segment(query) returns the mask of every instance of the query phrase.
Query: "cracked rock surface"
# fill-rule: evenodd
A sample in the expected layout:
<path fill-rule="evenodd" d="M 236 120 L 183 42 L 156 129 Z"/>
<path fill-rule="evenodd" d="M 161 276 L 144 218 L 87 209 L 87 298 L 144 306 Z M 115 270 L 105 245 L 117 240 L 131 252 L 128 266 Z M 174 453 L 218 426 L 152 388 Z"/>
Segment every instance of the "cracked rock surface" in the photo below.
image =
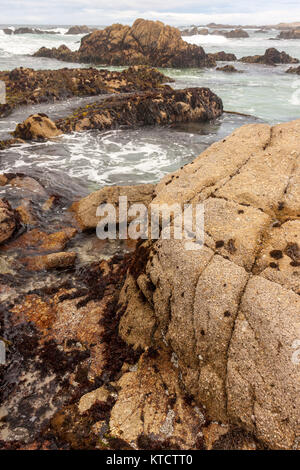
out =
<path fill-rule="evenodd" d="M 205 407 L 208 419 L 238 426 L 250 433 L 271 449 L 299 449 L 300 425 L 300 370 L 298 350 L 300 331 L 300 120 L 272 127 L 262 124 L 244 126 L 222 141 L 214 144 L 188 165 L 163 179 L 157 186 L 152 204 L 173 204 L 204 203 L 205 215 L 205 240 L 202 250 L 186 251 L 184 240 L 158 240 L 146 241 L 137 248 L 136 257 L 139 261 L 128 273 L 120 298 L 124 310 L 119 329 L 122 338 L 134 347 L 167 348 L 176 359 L 178 379 L 197 405 Z M 126 397 L 130 401 L 130 390 Z"/>

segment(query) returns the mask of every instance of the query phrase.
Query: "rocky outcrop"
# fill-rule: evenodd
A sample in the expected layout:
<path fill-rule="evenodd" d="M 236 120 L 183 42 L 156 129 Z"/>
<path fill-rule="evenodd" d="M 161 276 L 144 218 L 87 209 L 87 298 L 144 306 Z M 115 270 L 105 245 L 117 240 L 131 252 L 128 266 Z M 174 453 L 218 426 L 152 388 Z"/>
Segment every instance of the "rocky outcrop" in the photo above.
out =
<path fill-rule="evenodd" d="M 14 34 L 41 34 L 57 34 L 56 32 L 52 31 L 41 30 L 34 28 L 22 27 L 14 30 Z"/>
<path fill-rule="evenodd" d="M 63 133 L 56 127 L 56 125 L 44 114 L 41 113 L 29 116 L 23 123 L 17 125 L 16 129 L 13 134 L 15 138 L 19 138 L 25 140 L 42 140 L 49 139 L 57 137 Z"/>
<path fill-rule="evenodd" d="M 20 67 L 8 72 L 0 72 L 0 80 L 4 81 L 6 85 L 6 104 L 0 105 L 0 116 L 6 116 L 17 106 L 32 104 L 49 102 L 69 98 L 75 96 L 92 96 L 109 93 L 128 92 L 161 88 L 162 84 L 173 80 L 167 77 L 155 69 L 142 66 L 135 66 L 127 69 L 121 72 L 112 72 L 107 70 L 83 69 L 37 70 L 27 69 Z M 61 46 L 57 49 L 62 54 L 68 54 L 66 46 Z M 50 49 L 50 53 L 49 57 L 52 57 Z"/>
<path fill-rule="evenodd" d="M 182 90 L 163 90 L 159 92 L 148 92 L 126 96 L 117 96 L 95 103 L 87 108 L 81 108 L 76 110 L 73 115 L 67 118 L 56 121 L 57 128 L 65 133 L 73 131 L 79 131 L 93 129 L 105 130 L 122 126 L 131 127 L 149 125 L 166 125 L 178 122 L 205 121 L 216 118 L 221 115 L 223 111 L 223 107 L 221 99 L 207 88 L 191 88 Z"/>
<path fill-rule="evenodd" d="M 204 405 L 208 419 L 242 427 L 245 431 L 253 434 L 268 447 L 276 449 L 299 449 L 300 402 L 299 339 L 300 289 L 299 279 L 300 271 L 299 219 L 300 201 L 300 155 L 299 151 L 300 121 L 271 127 L 264 124 L 243 126 L 223 141 L 213 145 L 190 164 L 163 179 L 156 187 L 156 195 L 151 204 L 190 204 L 203 203 L 205 212 L 205 240 L 202 249 L 186 250 L 184 240 L 152 240 L 142 243 L 137 250 L 119 299 L 122 316 L 119 329 L 121 337 L 135 348 L 150 348 L 155 351 L 168 350 L 184 388 L 198 406 Z M 125 423 L 123 437 L 131 434 Z"/>
<path fill-rule="evenodd" d="M 131 186 L 113 186 L 105 187 L 97 191 L 92 193 L 79 201 L 74 203 L 71 207 L 70 210 L 75 213 L 76 220 L 82 230 L 89 230 L 97 227 L 98 222 L 101 220 L 101 217 L 96 215 L 96 211 L 99 206 L 106 203 L 111 204 L 115 207 L 116 211 L 119 207 L 119 196 L 127 196 L 128 206 L 137 203 L 143 203 L 147 208 L 154 196 L 154 190 L 155 186 L 152 184 L 141 184 L 143 185 Z M 116 223 L 120 223 L 119 214 L 117 211 Z M 128 222 L 131 221 L 129 217 Z"/>
<path fill-rule="evenodd" d="M 285 31 L 281 31 L 279 35 L 275 38 L 278 39 L 300 39 L 300 28 L 298 29 L 289 30 Z"/>
<path fill-rule="evenodd" d="M 190 29 L 185 29 L 181 31 L 181 36 L 185 36 L 202 35 L 207 35 L 209 34 L 209 30 L 206 28 L 200 28 L 194 27 Z"/>
<path fill-rule="evenodd" d="M 216 70 L 219 71 L 230 73 L 242 73 L 242 71 L 236 69 L 234 66 L 230 65 L 228 65 L 221 67 L 217 67 Z"/>
<path fill-rule="evenodd" d="M 0 199 L 0 244 L 6 241 L 11 237 L 15 230 L 17 226 L 17 220 L 15 212 L 13 210 L 10 205 L 6 200 Z"/>
<path fill-rule="evenodd" d="M 236 61 L 237 59 L 238 58 L 234 55 L 236 54 L 228 53 L 221 51 L 221 52 L 211 53 L 208 54 L 208 56 L 217 61 Z"/>
<path fill-rule="evenodd" d="M 285 72 L 291 74 L 296 74 L 300 75 L 300 66 L 298 67 L 291 67 Z"/>
<path fill-rule="evenodd" d="M 5 28 L 4 27 L 3 32 L 8 35 L 12 35 L 13 34 L 13 30 L 9 28 Z"/>
<path fill-rule="evenodd" d="M 76 25 L 69 28 L 69 29 L 65 34 L 69 35 L 86 34 L 90 33 L 96 29 L 94 28 L 89 28 L 89 27 L 85 25 L 81 26 Z"/>
<path fill-rule="evenodd" d="M 180 31 L 173 27 L 167 26 L 158 21 L 149 21 L 138 18 L 131 27 L 119 24 L 115 24 L 102 30 L 94 32 L 82 38 L 79 50 L 73 53 L 63 54 L 52 50 L 51 54 L 61 60 L 88 63 L 114 65 L 148 65 L 156 67 L 205 67 L 214 65 L 213 61 L 206 55 L 202 47 L 189 44 L 182 40 Z M 49 56 L 50 52 L 44 49 L 37 52 L 38 56 Z"/>
<path fill-rule="evenodd" d="M 253 63 L 269 65 L 284 64 L 292 64 L 299 63 L 299 60 L 290 56 L 286 53 L 284 51 L 280 52 L 274 48 L 270 48 L 266 50 L 264 55 L 249 56 L 238 59 L 242 62 L 247 63 Z"/>
<path fill-rule="evenodd" d="M 224 33 L 225 37 L 230 38 L 249 38 L 249 34 L 244 30 L 242 29 L 237 29 Z"/>

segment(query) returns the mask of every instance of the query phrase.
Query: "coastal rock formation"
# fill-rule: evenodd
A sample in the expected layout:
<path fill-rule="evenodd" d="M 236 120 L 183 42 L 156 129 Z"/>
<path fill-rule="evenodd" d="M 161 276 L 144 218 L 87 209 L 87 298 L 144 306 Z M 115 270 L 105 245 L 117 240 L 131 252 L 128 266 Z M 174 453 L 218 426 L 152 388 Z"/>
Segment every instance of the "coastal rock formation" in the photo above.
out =
<path fill-rule="evenodd" d="M 0 104 L 0 117 L 6 116 L 17 106 L 49 102 L 69 98 L 73 96 L 91 96 L 109 93 L 128 92 L 161 88 L 162 84 L 173 80 L 159 72 L 158 70 L 144 66 L 133 66 L 121 72 L 114 72 L 106 70 L 97 70 L 92 68 L 82 69 L 38 70 L 29 69 L 20 67 L 8 72 L 0 72 L 0 80 L 4 81 L 6 85 L 6 104 Z M 69 49 L 64 46 L 60 46 L 57 50 L 61 54 L 68 54 Z M 50 48 L 48 58 L 53 56 Z"/>
<path fill-rule="evenodd" d="M 62 134 L 62 133 L 56 126 L 45 114 L 40 113 L 33 115 L 29 116 L 22 124 L 18 124 L 13 134 L 15 138 L 19 138 L 25 140 L 39 140 L 50 139 L 58 136 Z"/>
<path fill-rule="evenodd" d="M 18 35 L 19 34 L 57 34 L 55 31 L 45 31 L 34 28 L 22 27 L 14 30 L 14 34 Z"/>
<path fill-rule="evenodd" d="M 51 53 L 53 57 L 63 60 L 88 63 L 114 65 L 148 65 L 156 67 L 200 67 L 213 66 L 214 62 L 206 55 L 202 47 L 189 44 L 182 40 L 180 31 L 176 28 L 165 25 L 158 21 L 149 21 L 141 19 L 137 19 L 131 27 L 119 24 L 115 24 L 104 29 L 105 30 L 96 31 L 82 38 L 79 50 L 70 54 L 62 55 L 54 50 Z M 49 52 L 44 49 L 37 52 L 38 56 L 48 56 Z"/>
<path fill-rule="evenodd" d="M 299 240 L 300 220 L 300 155 L 299 151 L 300 121 L 290 123 L 271 127 L 265 124 L 243 126 L 223 141 L 212 145 L 195 160 L 176 172 L 163 178 L 157 186 L 152 204 L 190 204 L 203 203 L 205 212 L 205 239 L 203 249 L 186 250 L 184 240 L 149 240 L 139 245 L 120 296 L 119 302 L 122 313 L 119 330 L 121 336 L 130 346 L 157 351 L 168 348 L 184 388 L 198 406 L 204 405 L 208 419 L 242 427 L 271 449 L 299 449 L 300 401 L 299 336 L 300 294 L 300 249 Z"/>
<path fill-rule="evenodd" d="M 8 240 L 11 236 L 15 230 L 17 226 L 16 215 L 15 213 L 8 202 L 2 199 L 0 199 L 0 244 Z"/>
<path fill-rule="evenodd" d="M 237 59 L 238 58 L 234 55 L 236 54 L 228 53 L 221 51 L 221 52 L 211 53 L 208 54 L 208 56 L 217 61 L 236 61 Z"/>
<path fill-rule="evenodd" d="M 248 38 L 249 36 L 249 35 L 245 30 L 241 29 L 237 29 L 224 33 L 225 37 L 230 38 Z"/>
<path fill-rule="evenodd" d="M 69 28 L 69 29 L 65 34 L 69 35 L 86 34 L 90 33 L 96 29 L 94 28 L 89 28 L 89 27 L 85 25 L 81 26 L 76 25 Z"/>
<path fill-rule="evenodd" d="M 261 55 L 242 57 L 239 61 L 247 63 L 253 63 L 269 65 L 284 64 L 294 64 L 299 63 L 299 60 L 290 56 L 286 53 L 284 51 L 280 52 L 274 48 L 270 48 L 266 50 L 264 55 L 259 56 Z"/>
<path fill-rule="evenodd" d="M 92 193 L 79 201 L 74 203 L 71 207 L 70 210 L 75 213 L 76 219 L 82 230 L 88 230 L 96 227 L 101 218 L 102 217 L 96 215 L 97 208 L 102 204 L 112 204 L 117 210 L 119 205 L 119 197 L 123 196 L 127 196 L 128 206 L 137 203 L 143 203 L 147 208 L 154 196 L 154 190 L 155 186 L 152 184 L 141 184 L 143 185 L 129 186 L 109 186 Z M 119 214 L 117 212 L 116 223 L 120 223 Z M 129 217 L 128 222 L 131 221 Z"/>
<path fill-rule="evenodd" d="M 281 31 L 279 35 L 275 38 L 278 39 L 300 39 L 300 28 L 298 29 L 289 30 L 285 31 Z"/>
<path fill-rule="evenodd" d="M 291 67 L 285 72 L 291 74 L 296 74 L 300 75 L 300 66 L 298 67 Z"/>
<path fill-rule="evenodd" d="M 207 88 L 190 88 L 182 90 L 165 90 L 154 92 L 147 92 L 136 94 L 129 96 L 116 96 L 76 110 L 73 114 L 65 119 L 61 119 L 55 122 L 58 129 L 65 133 L 92 129 L 104 130 L 122 126 L 131 127 L 149 125 L 166 125 L 178 122 L 205 121 L 219 117 L 223 111 L 223 105 L 221 99 Z"/>
<path fill-rule="evenodd" d="M 242 73 L 242 71 L 236 69 L 234 66 L 230 65 L 228 65 L 221 67 L 217 67 L 216 69 L 217 71 L 221 71 L 229 73 Z"/>
<path fill-rule="evenodd" d="M 209 30 L 206 28 L 200 28 L 194 27 L 190 29 L 185 29 L 181 31 L 181 36 L 185 36 L 202 35 L 207 35 L 209 34 Z"/>
<path fill-rule="evenodd" d="M 8 35 L 12 35 L 13 34 L 13 30 L 9 28 L 5 28 L 4 27 L 3 32 Z"/>

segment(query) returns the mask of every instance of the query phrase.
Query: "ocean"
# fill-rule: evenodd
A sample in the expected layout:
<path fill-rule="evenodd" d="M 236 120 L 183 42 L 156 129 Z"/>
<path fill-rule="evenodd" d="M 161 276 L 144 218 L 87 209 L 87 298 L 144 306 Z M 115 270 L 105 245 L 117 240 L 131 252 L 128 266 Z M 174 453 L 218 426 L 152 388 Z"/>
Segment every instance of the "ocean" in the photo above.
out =
<path fill-rule="evenodd" d="M 171 172 L 193 159 L 212 143 L 224 137 L 241 125 L 257 122 L 266 122 L 272 124 L 300 118 L 300 76 L 284 73 L 290 65 L 280 65 L 276 67 L 235 62 L 235 67 L 244 73 L 229 74 L 210 69 L 164 69 L 163 72 L 177 81 L 171 85 L 177 88 L 194 87 L 208 87 L 222 98 L 225 110 L 250 115 L 244 116 L 227 113 L 213 123 L 181 125 L 170 128 L 149 127 L 142 129 L 76 133 L 64 136 L 58 140 L 44 143 L 28 143 L 19 147 L 2 151 L 0 166 L 0 172 L 23 172 L 43 179 L 46 185 L 56 192 L 68 193 L 70 200 L 86 194 L 105 185 L 120 184 L 137 184 L 157 181 L 165 174 Z M 55 34 L 43 34 L 5 35 L 1 28 L 6 27 L 14 28 L 18 25 L 0 25 L 0 70 L 10 70 L 20 66 L 36 69 L 56 69 L 66 67 L 84 67 L 90 64 L 73 64 L 45 58 L 37 58 L 30 56 L 41 47 L 57 47 L 64 43 L 72 50 L 78 49 L 82 35 L 66 35 L 69 26 L 34 25 L 28 26 L 48 31 L 53 30 Z M 263 54 L 267 48 L 274 47 L 300 59 L 300 40 L 269 40 L 279 33 L 275 30 L 269 30 L 266 34 L 247 29 L 250 37 L 245 39 L 229 39 L 222 36 L 198 36 L 183 37 L 186 41 L 203 46 L 207 53 L 222 51 L 233 53 L 239 58 L 248 55 Z M 18 109 L 8 117 L 0 120 L 0 139 L 7 137 L 17 124 L 34 112 L 46 112 L 50 118 L 63 117 L 87 98 L 70 100 L 66 103 L 40 105 Z M 109 69 L 122 70 L 116 66 Z"/>

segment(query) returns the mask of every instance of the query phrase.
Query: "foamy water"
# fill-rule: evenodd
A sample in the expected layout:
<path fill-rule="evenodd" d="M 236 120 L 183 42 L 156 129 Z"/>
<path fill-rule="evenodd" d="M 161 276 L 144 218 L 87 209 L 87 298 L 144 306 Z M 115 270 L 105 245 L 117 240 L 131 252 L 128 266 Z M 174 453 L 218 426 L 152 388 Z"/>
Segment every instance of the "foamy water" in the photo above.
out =
<path fill-rule="evenodd" d="M 133 130 L 75 133 L 47 143 L 29 143 L 17 148 L 3 151 L 0 167 L 0 171 L 21 171 L 44 179 L 44 183 L 59 193 L 66 192 L 75 196 L 83 195 L 104 185 L 111 184 L 133 184 L 157 181 L 164 175 L 192 160 L 209 145 L 227 135 L 237 127 L 250 122 L 258 122 L 255 117 L 270 123 L 275 123 L 300 118 L 300 78 L 296 75 L 286 75 L 287 65 L 273 67 L 235 62 L 234 66 L 244 73 L 228 74 L 211 69 L 167 69 L 163 71 L 177 81 L 171 85 L 180 88 L 196 86 L 208 87 L 222 98 L 226 110 L 250 114 L 253 118 L 226 114 L 214 123 L 199 124 L 195 123 L 174 128 L 151 127 Z M 34 26 L 39 29 L 54 30 L 58 33 L 54 35 L 5 35 L 0 32 L 0 69 L 8 70 L 21 66 L 37 69 L 55 69 L 65 67 L 76 67 L 84 65 L 66 63 L 44 58 L 36 58 L 29 56 L 41 47 L 57 47 L 64 43 L 72 50 L 76 50 L 79 46 L 81 35 L 70 36 L 65 34 L 68 28 L 60 26 Z M 239 58 L 246 55 L 263 54 L 268 47 L 275 47 L 300 59 L 300 41 L 295 40 L 270 41 L 279 33 L 275 30 L 262 35 L 249 30 L 250 38 L 244 39 L 229 39 L 222 36 L 195 36 L 183 38 L 188 42 L 202 45 L 206 52 L 217 52 L 222 50 L 235 54 Z M 0 133 L 3 138 L 22 120 L 29 114 L 39 110 L 48 113 L 53 119 L 66 114 L 81 103 L 75 100 L 65 104 L 59 103 L 18 110 L 9 117 L 0 121 Z M 115 70 L 122 68 L 110 67 Z"/>

